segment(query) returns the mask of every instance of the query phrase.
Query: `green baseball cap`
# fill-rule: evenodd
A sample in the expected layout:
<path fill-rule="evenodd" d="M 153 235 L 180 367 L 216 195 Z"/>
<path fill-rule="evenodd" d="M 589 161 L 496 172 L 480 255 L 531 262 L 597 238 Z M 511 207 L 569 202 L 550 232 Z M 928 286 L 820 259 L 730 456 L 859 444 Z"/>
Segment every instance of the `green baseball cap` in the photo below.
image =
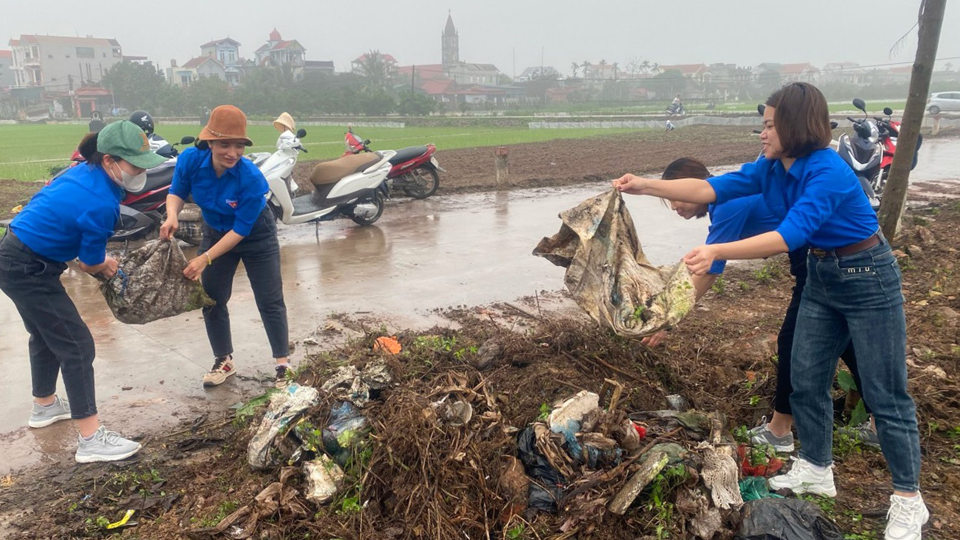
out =
<path fill-rule="evenodd" d="M 109 123 L 99 132 L 97 140 L 97 149 L 100 153 L 120 158 L 139 168 L 148 169 L 156 167 L 168 159 L 150 150 L 150 146 L 146 135 L 140 127 L 127 120 Z"/>

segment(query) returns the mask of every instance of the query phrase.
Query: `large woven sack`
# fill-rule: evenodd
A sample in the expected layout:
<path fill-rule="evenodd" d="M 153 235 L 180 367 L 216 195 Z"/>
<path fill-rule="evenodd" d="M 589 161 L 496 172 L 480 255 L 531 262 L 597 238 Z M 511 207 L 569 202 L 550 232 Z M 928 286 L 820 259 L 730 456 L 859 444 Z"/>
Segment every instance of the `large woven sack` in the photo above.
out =
<path fill-rule="evenodd" d="M 692 309 L 696 298 L 691 276 L 683 263 L 658 268 L 651 265 L 643 253 L 633 221 L 618 191 L 612 189 L 560 214 L 562 224 L 559 232 L 554 236 L 542 239 L 533 253 L 567 269 L 564 282 L 575 301 L 596 321 L 613 329 L 617 334 L 625 336 L 642 336 L 673 327 Z"/>
<path fill-rule="evenodd" d="M 200 282 L 187 279 L 182 273 L 188 262 L 177 242 L 158 240 L 149 242 L 142 247 L 123 256 L 119 263 L 119 270 L 115 276 L 101 282 L 100 289 L 117 320 L 129 324 L 143 324 L 203 307 L 216 304 L 205 293 Z"/>

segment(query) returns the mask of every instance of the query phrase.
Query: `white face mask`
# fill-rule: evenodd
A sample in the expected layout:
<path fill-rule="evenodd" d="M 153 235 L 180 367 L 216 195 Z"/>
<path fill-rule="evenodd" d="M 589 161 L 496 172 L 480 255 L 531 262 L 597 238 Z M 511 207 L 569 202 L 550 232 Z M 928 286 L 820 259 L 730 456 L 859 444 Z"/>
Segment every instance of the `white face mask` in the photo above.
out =
<path fill-rule="evenodd" d="M 133 192 L 137 192 L 144 188 L 147 179 L 146 170 L 136 175 L 133 175 L 124 171 L 117 163 L 117 168 L 120 172 L 120 179 L 118 182 L 114 177 L 114 181 L 123 187 L 126 191 Z"/>

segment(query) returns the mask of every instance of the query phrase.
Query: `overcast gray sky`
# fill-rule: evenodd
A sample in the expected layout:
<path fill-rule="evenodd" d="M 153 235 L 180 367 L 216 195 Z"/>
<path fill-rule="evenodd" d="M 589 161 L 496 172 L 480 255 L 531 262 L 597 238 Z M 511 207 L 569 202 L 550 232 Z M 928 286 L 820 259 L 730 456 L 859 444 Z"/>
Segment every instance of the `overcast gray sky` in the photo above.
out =
<path fill-rule="evenodd" d="M 911 32 L 902 51 L 891 58 L 889 48 L 916 20 L 919 0 L 818 0 L 792 1 L 752 0 L 600 0 L 407 0 L 325 1 L 206 0 L 195 2 L 133 2 L 129 0 L 37 0 L 26 2 L 4 1 L 0 19 L 0 48 L 8 48 L 5 41 L 23 34 L 86 35 L 118 39 L 126 55 L 143 55 L 165 68 L 173 58 L 182 63 L 199 54 L 199 44 L 228 35 L 241 43 L 240 53 L 249 59 L 275 26 L 285 39 L 297 39 L 307 50 L 307 60 L 334 60 L 338 71 L 349 69 L 350 60 L 373 48 L 394 55 L 401 65 L 440 63 L 440 37 L 449 9 L 460 34 L 460 60 L 494 64 L 509 76 L 542 61 L 569 75 L 571 62 L 618 62 L 623 69 L 633 57 L 663 64 L 724 62 L 750 66 L 763 62 L 810 62 L 819 67 L 834 61 L 853 61 L 865 65 L 912 61 L 916 50 L 916 31 Z M 960 56 L 960 5 L 948 5 L 939 48 L 939 58 Z"/>

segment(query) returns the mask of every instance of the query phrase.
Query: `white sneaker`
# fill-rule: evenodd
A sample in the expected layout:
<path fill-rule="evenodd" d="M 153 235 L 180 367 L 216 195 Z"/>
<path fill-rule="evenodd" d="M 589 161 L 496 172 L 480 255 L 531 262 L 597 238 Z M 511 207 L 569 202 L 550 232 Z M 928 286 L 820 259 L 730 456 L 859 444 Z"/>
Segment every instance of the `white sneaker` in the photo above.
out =
<path fill-rule="evenodd" d="M 118 432 L 108 431 L 101 425 L 89 441 L 79 436 L 77 452 L 74 459 L 79 463 L 87 463 L 123 460 L 130 457 L 138 452 L 141 448 L 141 444 L 124 438 Z"/>
<path fill-rule="evenodd" d="M 818 471 L 814 465 L 800 457 L 794 463 L 793 467 L 785 474 L 773 477 L 768 480 L 768 486 L 774 491 L 781 489 L 789 489 L 795 494 L 809 493 L 834 498 L 837 493 L 834 481 L 832 464 L 823 471 Z"/>
<path fill-rule="evenodd" d="M 916 497 L 903 497 L 892 494 L 890 498 L 891 504 L 887 514 L 887 523 L 884 540 L 918 540 L 922 538 L 921 528 L 929 520 L 929 512 L 919 493 Z"/>

